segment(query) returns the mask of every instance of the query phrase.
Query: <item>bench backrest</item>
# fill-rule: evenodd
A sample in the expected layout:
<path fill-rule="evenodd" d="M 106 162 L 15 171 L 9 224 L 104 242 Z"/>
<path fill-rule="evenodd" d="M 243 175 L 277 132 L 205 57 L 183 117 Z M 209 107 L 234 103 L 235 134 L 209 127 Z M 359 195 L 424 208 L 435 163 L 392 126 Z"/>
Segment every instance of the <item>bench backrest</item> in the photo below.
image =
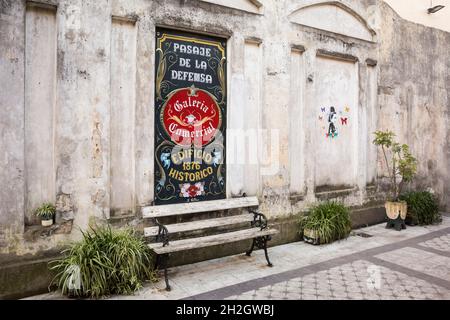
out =
<path fill-rule="evenodd" d="M 156 218 L 168 216 L 172 216 L 188 214 L 223 210 L 250 207 L 255 207 L 259 205 L 258 197 L 242 197 L 240 198 L 234 198 L 219 200 L 196 202 L 191 203 L 175 204 L 142 207 L 142 212 L 143 218 Z"/>

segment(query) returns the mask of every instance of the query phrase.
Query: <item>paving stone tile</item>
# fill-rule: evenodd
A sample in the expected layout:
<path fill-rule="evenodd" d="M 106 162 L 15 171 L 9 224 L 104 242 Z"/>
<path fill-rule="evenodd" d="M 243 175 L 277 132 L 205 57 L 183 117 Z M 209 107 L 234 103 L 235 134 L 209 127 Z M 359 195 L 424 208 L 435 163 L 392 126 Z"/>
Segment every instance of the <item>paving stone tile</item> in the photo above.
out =
<path fill-rule="evenodd" d="M 419 272 L 436 277 L 440 278 L 446 281 L 450 280 L 450 258 L 414 248 L 408 247 L 380 254 L 375 257 Z"/>
<path fill-rule="evenodd" d="M 439 237 L 420 243 L 420 245 L 426 247 L 441 251 L 448 252 L 450 252 L 450 235 L 445 235 L 440 237 Z"/>
<path fill-rule="evenodd" d="M 307 294 L 302 294 L 302 295 L 301 299 L 304 300 L 317 300 L 318 298 L 318 296 L 317 295 Z"/>
<path fill-rule="evenodd" d="M 272 299 L 295 299 L 314 300 L 317 298 L 325 300 L 331 299 L 338 300 L 350 299 L 387 300 L 418 299 L 439 299 L 446 290 L 424 281 L 386 268 L 382 266 L 377 266 L 367 261 L 359 260 L 357 261 L 323 271 L 301 277 L 295 278 L 285 281 L 260 289 L 256 289 L 256 292 L 261 292 L 270 291 Z M 379 272 L 379 279 L 368 280 L 372 276 L 368 271 L 368 267 L 376 267 Z M 322 277 L 324 274 L 339 275 L 338 279 L 330 279 Z M 352 275 L 356 273 L 359 274 L 359 278 Z"/>

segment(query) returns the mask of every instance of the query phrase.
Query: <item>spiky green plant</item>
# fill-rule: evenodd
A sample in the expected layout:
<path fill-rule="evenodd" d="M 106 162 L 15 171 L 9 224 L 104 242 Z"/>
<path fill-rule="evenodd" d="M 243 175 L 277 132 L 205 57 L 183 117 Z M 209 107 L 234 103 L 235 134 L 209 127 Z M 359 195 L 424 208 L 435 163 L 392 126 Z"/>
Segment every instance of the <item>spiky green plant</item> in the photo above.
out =
<path fill-rule="evenodd" d="M 36 209 L 35 214 L 38 217 L 44 220 L 49 220 L 53 218 L 56 212 L 56 210 L 55 206 L 51 203 L 43 203 L 40 207 Z"/>
<path fill-rule="evenodd" d="M 409 192 L 401 196 L 400 199 L 406 201 L 408 205 L 408 218 L 410 218 L 413 224 L 428 225 L 441 222 L 441 215 L 439 212 L 439 208 L 436 197 L 428 191 L 423 191 L 419 192 Z"/>
<path fill-rule="evenodd" d="M 299 223 L 301 235 L 305 229 L 314 230 L 318 235 L 320 243 L 323 244 L 330 243 L 336 240 L 347 238 L 351 231 L 351 223 L 349 209 L 344 206 L 343 204 L 335 202 L 326 202 L 314 206 L 310 209 L 308 215 L 301 217 Z"/>
<path fill-rule="evenodd" d="M 113 294 L 132 294 L 142 286 L 144 280 L 156 280 L 156 274 L 153 268 L 153 259 L 152 252 L 141 237 L 137 236 L 131 228 L 115 230 L 108 226 L 94 229 L 83 233 L 83 239 L 64 251 L 63 258 L 50 263 L 50 269 L 58 272 L 52 281 L 63 293 L 83 297 L 97 298 Z M 70 284 L 78 275 L 74 275 L 74 270 L 79 273 L 79 279 L 80 287 L 71 288 Z"/>

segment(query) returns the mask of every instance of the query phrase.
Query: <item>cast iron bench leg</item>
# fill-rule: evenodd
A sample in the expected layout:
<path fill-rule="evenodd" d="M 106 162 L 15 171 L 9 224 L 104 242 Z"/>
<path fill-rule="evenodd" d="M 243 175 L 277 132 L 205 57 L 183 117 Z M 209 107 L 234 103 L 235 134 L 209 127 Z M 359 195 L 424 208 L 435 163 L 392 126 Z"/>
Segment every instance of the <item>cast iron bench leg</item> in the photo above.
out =
<path fill-rule="evenodd" d="M 271 237 L 269 236 L 263 236 L 265 237 L 260 237 L 253 239 L 252 245 L 249 251 L 245 252 L 247 256 L 251 256 L 251 252 L 252 253 L 255 246 L 255 244 L 258 249 L 263 249 L 264 251 L 266 260 L 269 267 L 273 267 L 273 264 L 270 262 L 268 254 L 267 246 L 267 242 L 271 240 Z"/>
<path fill-rule="evenodd" d="M 263 247 L 265 254 L 266 259 L 269 267 L 273 267 L 273 265 L 270 261 L 268 255 L 267 246 L 267 242 L 272 239 L 271 238 L 270 236 L 267 236 L 263 237 Z"/>
<path fill-rule="evenodd" d="M 171 291 L 171 287 L 170 287 L 168 278 L 168 274 L 167 265 L 168 267 L 169 254 L 164 254 L 160 256 L 158 256 L 161 267 L 164 268 L 164 274 L 166 287 L 166 291 Z"/>
<path fill-rule="evenodd" d="M 247 256 L 251 256 L 252 253 L 255 245 L 255 239 L 253 239 L 252 244 L 250 250 L 249 249 L 246 253 Z"/>

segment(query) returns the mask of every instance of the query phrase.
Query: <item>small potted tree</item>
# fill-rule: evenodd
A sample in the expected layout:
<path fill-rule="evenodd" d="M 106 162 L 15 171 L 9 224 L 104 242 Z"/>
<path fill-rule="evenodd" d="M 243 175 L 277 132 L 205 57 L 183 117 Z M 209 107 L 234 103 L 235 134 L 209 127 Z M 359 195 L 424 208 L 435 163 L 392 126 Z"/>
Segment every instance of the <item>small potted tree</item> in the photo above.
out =
<path fill-rule="evenodd" d="M 41 225 L 45 227 L 53 225 L 53 219 L 55 215 L 56 211 L 56 210 L 55 206 L 51 203 L 44 203 L 36 210 L 35 215 L 40 218 L 41 218 Z"/>
<path fill-rule="evenodd" d="M 388 221 L 386 228 L 396 227 L 394 228 L 399 231 L 406 228 L 405 221 L 407 213 L 407 201 L 400 201 L 400 195 L 404 186 L 404 184 L 411 181 L 416 173 L 417 169 L 417 161 L 411 154 L 408 145 L 405 144 L 401 145 L 394 140 L 395 134 L 390 131 L 376 131 L 375 134 L 374 144 L 381 147 L 389 176 L 390 188 L 389 197 L 385 204 Z M 388 159 L 388 152 L 390 152 L 390 162 Z"/>

